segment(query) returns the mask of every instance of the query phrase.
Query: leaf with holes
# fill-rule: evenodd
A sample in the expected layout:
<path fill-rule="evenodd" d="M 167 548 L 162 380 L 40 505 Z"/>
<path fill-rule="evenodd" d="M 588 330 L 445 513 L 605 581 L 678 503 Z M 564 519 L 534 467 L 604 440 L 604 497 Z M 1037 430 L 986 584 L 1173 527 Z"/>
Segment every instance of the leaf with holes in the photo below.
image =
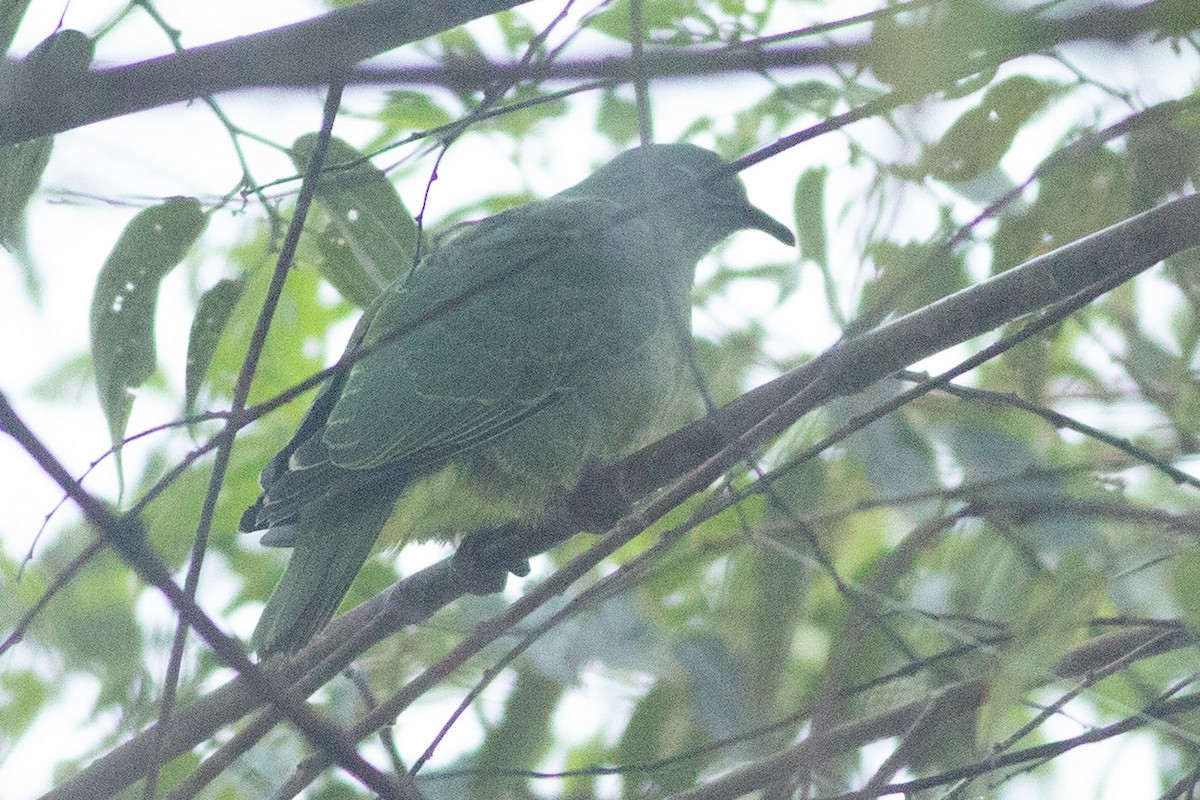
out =
<path fill-rule="evenodd" d="M 328 214 L 332 225 L 321 238 L 321 274 L 351 302 L 364 307 L 412 265 L 417 239 L 416 223 L 387 177 L 359 152 L 336 137 L 330 141 L 323 173 L 317 188 L 316 198 Z M 307 134 L 297 139 L 291 150 L 292 161 L 300 171 L 306 170 L 317 141 L 316 134 Z"/>
<path fill-rule="evenodd" d="M 160 281 L 180 262 L 203 228 L 205 219 L 199 202 L 193 198 L 176 197 L 141 212 L 126 227 L 100 272 L 96 285 L 91 312 L 91 346 L 99 398 L 109 426 L 114 448 L 119 450 L 132 404 L 128 389 L 142 384 L 155 370 L 154 318 Z"/>

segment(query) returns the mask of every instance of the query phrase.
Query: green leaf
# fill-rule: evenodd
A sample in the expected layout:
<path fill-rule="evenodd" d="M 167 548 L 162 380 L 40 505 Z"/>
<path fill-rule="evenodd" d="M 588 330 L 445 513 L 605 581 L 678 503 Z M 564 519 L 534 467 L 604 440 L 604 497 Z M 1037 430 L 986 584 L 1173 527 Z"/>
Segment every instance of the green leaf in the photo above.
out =
<path fill-rule="evenodd" d="M 1014 640 L 1004 649 L 1004 655 L 989 687 L 987 703 L 980 709 L 979 730 L 982 742 L 988 744 L 1002 740 L 1011 728 L 1010 712 L 1024 713 L 1024 694 L 1032 688 L 1043 684 L 1052 673 L 1054 665 L 1086 635 L 1085 627 L 1104 597 L 1106 581 L 1103 575 L 1088 568 L 1083 555 L 1077 553 L 1065 558 L 1055 569 L 1040 576 L 1025 594 L 1022 611 L 1014 626 Z"/>
<path fill-rule="evenodd" d="M 46 136 L 23 142 L 0 149 L 0 244 L 10 248 L 19 245 L 23 237 L 23 222 L 27 205 L 40 183 L 41 177 L 48 163 L 53 145 L 53 137 Z"/>
<path fill-rule="evenodd" d="M 387 177 L 358 151 L 335 137 L 330 141 L 323 172 L 317 187 L 317 199 L 329 215 L 332 227 L 322 238 L 320 249 L 323 256 L 320 266 L 322 275 L 351 302 L 362 307 L 367 307 L 381 291 L 412 266 L 418 236 L 416 223 Z M 297 139 L 290 151 L 297 170 L 306 171 L 317 140 L 317 134 L 307 134 Z"/>
<path fill-rule="evenodd" d="M 983 0 L 959 0 L 959 2 L 924 8 L 910 15 L 882 17 L 873 27 L 872 38 L 875 54 L 870 65 L 878 79 L 905 94 L 921 95 L 937 91 L 946 91 L 952 95 L 965 83 L 965 91 L 972 91 L 988 81 L 993 64 L 979 55 L 1005 52 L 1007 48 L 1022 47 L 1022 26 L 1018 16 L 1005 14 L 996 6 Z"/>
<path fill-rule="evenodd" d="M 805 624 L 803 596 L 811 584 L 810 569 L 802 560 L 784 555 L 790 543 L 787 536 L 774 537 L 767 533 L 762 542 L 748 549 L 747 558 L 734 561 L 734 565 L 747 564 L 735 574 L 746 578 L 744 597 L 731 595 L 729 602 L 731 613 L 738 616 L 730 620 L 730 627 L 745 630 L 745 643 L 735 642 L 748 656 L 748 682 L 752 692 L 752 709 L 757 725 L 777 718 L 781 700 L 780 695 L 789 675 L 796 667 L 791 651 L 798 627 Z M 810 489 L 820 485 L 824 466 L 818 459 L 802 471 Z M 794 519 L 791 514 L 778 513 L 782 503 L 769 505 L 770 517 L 794 529 Z M 802 513 L 792 505 L 793 501 L 804 499 L 791 494 L 785 502 L 795 515 Z"/>
<path fill-rule="evenodd" d="M 1185 122 L 1181 123 L 1182 114 L 1173 123 L 1139 126 L 1130 131 L 1126 139 L 1134 180 L 1133 185 L 1135 209 L 1144 210 L 1173 193 L 1183 191 L 1189 179 L 1194 179 L 1200 167 L 1200 136 Z"/>
<path fill-rule="evenodd" d="M 1038 198 L 1030 210 L 1041 227 L 1042 240 L 1047 250 L 1069 243 L 1128 217 L 1132 206 L 1132 184 L 1128 158 L 1103 146 L 1098 146 L 1070 151 L 1070 156 L 1056 160 L 1049 166 L 1042 181 Z"/>
<path fill-rule="evenodd" d="M 56 684 L 50 684 L 36 672 L 29 670 L 13 670 L 0 676 L 0 740 L 11 746 L 42 712 L 47 702 L 54 696 Z"/>
<path fill-rule="evenodd" d="M 387 93 L 387 101 L 379 116 L 380 122 L 400 130 L 423 130 L 440 126 L 450 122 L 453 118 L 451 114 L 439 105 L 427 94 L 411 90 L 394 90 Z"/>
<path fill-rule="evenodd" d="M 828 257 L 825 224 L 824 206 L 825 200 L 825 184 L 828 174 L 828 168 L 821 167 L 806 170 L 797 183 L 794 198 L 794 217 L 798 246 L 801 257 L 812 261 L 825 271 L 828 265 Z"/>
<path fill-rule="evenodd" d="M 675 682 L 659 682 L 638 702 L 618 744 L 618 763 L 629 765 L 645 764 L 695 749 L 707 743 L 710 739 L 687 712 L 688 694 L 684 686 Z M 711 758 L 711 754 L 704 754 L 694 758 L 672 762 L 651 771 L 632 772 L 625 782 L 624 798 L 658 797 L 691 787 Z"/>
<path fill-rule="evenodd" d="M 1200 553 L 1194 550 L 1176 554 L 1171 561 L 1170 575 L 1174 592 L 1174 598 L 1181 610 L 1184 621 L 1195 631 L 1200 631 Z"/>
<path fill-rule="evenodd" d="M 59 364 L 53 366 L 32 385 L 30 390 L 32 395 L 41 401 L 49 403 L 78 402 L 89 393 L 94 383 L 94 372 L 92 358 L 85 352 L 81 352 L 73 356 L 65 359 Z"/>
<path fill-rule="evenodd" d="M 185 396 L 185 414 L 190 414 L 225 327 L 245 289 L 245 281 L 239 278 L 221 280 L 201 296 L 190 330 L 186 365 Z"/>
<path fill-rule="evenodd" d="M 642 19 L 647 39 L 661 39 L 675 34 L 680 28 L 683 21 L 694 18 L 697 13 L 697 5 L 687 0 L 657 0 L 656 2 L 644 4 L 642 11 Z M 622 41 L 630 41 L 630 23 L 629 0 L 617 0 L 601 12 L 594 15 L 588 20 L 587 27 Z"/>
<path fill-rule="evenodd" d="M 818 114 L 823 117 L 832 116 L 839 103 L 847 102 L 840 88 L 824 81 L 814 80 L 806 80 L 782 85 L 775 90 L 794 117 L 798 112 L 810 112 Z"/>
<path fill-rule="evenodd" d="M 1057 86 L 1020 74 L 997 84 L 987 91 L 978 105 L 965 113 L 951 126 L 942 139 L 927 150 L 922 159 L 922 165 L 926 174 L 946 182 L 965 182 L 977 177 L 995 167 L 1010 148 L 1015 137 L 1025 123 L 1044 106 Z"/>
<path fill-rule="evenodd" d="M 544 676 L 540 671 L 526 667 L 518 671 L 516 682 L 505 703 L 503 720 L 488 732 L 478 751 L 470 779 L 468 797 L 497 797 L 504 785 L 514 783 L 514 778 L 497 778 L 492 771 L 504 769 L 536 769 L 550 746 L 552 739 L 552 719 L 564 690 L 563 685 L 556 680 Z M 519 786 L 527 782 L 525 778 L 515 778 Z"/>
<path fill-rule="evenodd" d="M 198 200 L 178 197 L 140 212 L 126 227 L 99 274 L 91 307 L 91 345 L 99 398 L 107 419 L 114 447 L 119 450 L 132 404 L 128 389 L 140 385 L 153 373 L 155 366 L 154 318 L 160 282 L 181 260 L 203 229 L 206 220 Z"/>
<path fill-rule="evenodd" d="M 115 554 L 105 553 L 95 559 L 70 582 L 61 589 L 54 600 L 69 612 L 44 615 L 34 630 L 36 641 L 52 649 L 65 671 L 91 675 L 99 681 L 100 692 L 94 707 L 123 706 L 138 691 L 144 635 L 136 619 L 134 610 L 141 588 L 137 579 Z M 55 550 L 74 550 L 75 541 L 56 543 Z M 85 535 L 83 528 L 76 528 L 70 532 L 77 539 Z"/>
<path fill-rule="evenodd" d="M 1005 215 L 1000 218 L 996 233 L 992 241 L 992 262 L 989 274 L 997 275 L 1049 250 L 1044 240 L 1042 227 L 1035 215 L 1028 213 Z"/>
<path fill-rule="evenodd" d="M 658 640 L 658 634 L 640 615 L 628 597 L 617 596 L 584 613 L 578 614 L 558 625 L 527 655 L 531 662 L 545 674 L 561 683 L 568 684 L 590 664 L 600 663 L 612 670 L 634 670 L 648 666 L 646 653 Z M 551 614 L 558 604 L 554 602 L 545 610 Z"/>
<path fill-rule="evenodd" d="M 524 53 L 529 46 L 538 36 L 538 31 L 528 22 L 524 16 L 511 10 L 496 13 L 492 18 L 503 35 L 506 46 L 510 54 L 516 57 Z M 544 51 L 544 42 L 539 47 L 539 51 Z"/>
<path fill-rule="evenodd" d="M 46 136 L 0 148 L 0 243 L 7 247 L 17 246 L 22 241 L 24 213 L 28 202 L 39 185 L 53 147 L 53 137 Z M 25 68 L 31 71 L 32 79 L 46 85 L 76 81 L 91 63 L 94 47 L 91 39 L 79 31 L 69 29 L 56 32 L 39 44 L 24 61 Z M 15 3 L 0 11 L 0 37 L 6 50 L 13 33 L 11 26 L 17 25 L 28 3 Z"/>
<path fill-rule="evenodd" d="M 878 496 L 897 496 L 928 491 L 935 493 L 940 486 L 939 472 L 933 447 L 909 422 L 903 414 L 892 413 L 855 432 L 847 442 L 847 446 L 861 461 L 871 484 Z M 892 380 L 874 384 L 860 392 L 838 401 L 831 406 L 831 414 L 840 424 L 848 424 L 860 415 L 893 399 L 904 387 Z M 917 509 L 910 507 L 910 514 Z"/>
<path fill-rule="evenodd" d="M 712 739 L 725 739 L 750 728 L 752 706 L 746 668 L 721 639 L 710 635 L 693 635 L 681 639 L 674 647 L 674 655 L 689 676 L 692 700 L 698 718 Z"/>
<path fill-rule="evenodd" d="M 273 317 L 270 333 L 262 347 L 262 353 L 248 400 L 252 403 L 261 402 L 289 388 L 329 364 L 329 347 L 340 351 L 341 343 L 328 341 L 331 326 L 346 319 L 350 312 L 348 304 L 321 300 L 320 293 L 323 282 L 315 269 L 293 269 L 286 282 L 279 312 Z M 227 322 L 206 377 L 210 392 L 221 397 L 231 397 L 249 346 L 253 339 L 262 305 L 265 301 L 276 261 L 267 227 L 261 225 L 255 236 L 231 248 L 224 258 L 247 280 L 244 294 Z M 291 428 L 276 445 L 281 446 L 294 430 L 304 409 L 300 404 L 294 408 L 296 416 L 288 420 L 273 414 L 272 419 L 279 418 L 282 429 Z M 267 424 L 264 418 L 255 423 L 259 426 Z"/>
<path fill-rule="evenodd" d="M 950 253 L 938 246 L 917 241 L 901 244 L 884 240 L 872 244 L 867 250 L 879 273 L 879 277 L 864 288 L 862 299 L 863 308 L 878 303 L 884 303 L 888 313 L 899 315 L 917 309 L 967 286 L 967 271 L 961 253 Z"/>
<path fill-rule="evenodd" d="M 315 239 L 320 256 L 319 267 L 320 274 L 350 303 L 361 308 L 367 308 L 383 289 L 378 283 L 379 278 L 362 268 L 362 263 L 355 255 L 349 242 L 337 225 L 331 222 Z"/>
<path fill-rule="evenodd" d="M 619 96 L 615 89 L 607 88 L 602 92 L 596 118 L 596 130 L 616 145 L 625 145 L 635 140 L 639 134 L 639 126 L 636 103 Z"/>
<path fill-rule="evenodd" d="M 508 99 L 514 106 L 520 103 L 521 107 L 490 118 L 483 123 L 484 129 L 506 133 L 516 140 L 522 140 L 532 133 L 540 123 L 548 119 L 564 116 L 571 107 L 563 97 L 554 97 L 539 87 L 526 84 L 519 84 L 511 90 Z"/>
<path fill-rule="evenodd" d="M 1044 460 L 1027 440 L 1034 433 L 1012 420 L 1020 418 L 1018 412 L 993 409 L 976 408 L 969 411 L 963 409 L 958 425 L 947 433 L 946 441 L 963 472 L 965 484 L 980 484 L 970 495 L 988 500 L 996 509 L 1003 509 L 1008 502 L 1016 512 L 1022 509 L 1041 509 L 1041 513 L 1033 515 L 1017 514 L 1010 521 L 1019 522 L 1026 538 L 1044 552 L 1066 553 L 1094 546 L 1100 533 L 1093 519 L 1068 512 L 1053 513 L 1055 509 L 1071 498 L 1070 488 L 1061 477 L 1049 476 L 1026 478 L 1021 475 L 1044 464 Z"/>
<path fill-rule="evenodd" d="M 8 0 L 0 5 L 0 54 L 7 53 L 24 16 L 33 0 Z"/>

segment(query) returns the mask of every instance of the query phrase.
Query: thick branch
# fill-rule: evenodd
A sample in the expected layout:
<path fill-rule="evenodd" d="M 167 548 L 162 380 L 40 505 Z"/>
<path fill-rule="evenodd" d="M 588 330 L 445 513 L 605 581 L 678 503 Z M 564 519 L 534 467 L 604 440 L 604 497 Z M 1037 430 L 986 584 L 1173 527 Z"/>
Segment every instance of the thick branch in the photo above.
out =
<path fill-rule="evenodd" d="M 347 83 L 428 84 L 483 88 L 498 80 L 599 79 L 616 84 L 642 77 L 686 76 L 724 72 L 757 72 L 774 68 L 853 63 L 887 73 L 895 55 L 887 47 L 904 47 L 902 42 L 780 47 L 737 46 L 718 50 L 671 50 L 647 53 L 635 66 L 622 57 L 499 66 L 485 62 L 396 70 L 352 70 L 360 62 L 399 46 L 520 4 L 525 0 L 474 0 L 468 3 L 423 3 L 412 0 L 370 0 L 303 22 L 134 64 L 64 76 L 57 73 L 48 75 L 10 63 L 0 73 L 0 145 L 14 143 L 143 110 L 235 89 L 324 85 L 336 76 L 344 76 Z M 930 92 L 1024 54 L 1040 52 L 1071 41 L 1125 42 L 1141 35 L 1183 33 L 1200 25 L 1200 7 L 1176 0 L 1158 0 L 1133 8 L 1096 8 L 1072 18 L 1046 19 L 1033 12 L 997 13 L 988 19 L 986 35 L 928 76 L 929 85 L 905 87 L 919 94 Z M 962 30 L 912 29 L 908 38 L 962 37 Z"/>
<path fill-rule="evenodd" d="M 840 345 L 812 361 L 740 397 L 719 410 L 636 453 L 613 470 L 626 495 L 657 488 L 694 467 L 723 444 L 736 438 L 800 391 L 821 383 L 809 400 L 817 405 L 837 396 L 848 395 L 911 364 L 1069 296 L 1094 283 L 1119 275 L 1133 276 L 1174 254 L 1200 244 L 1200 195 L 1192 195 L 1151 210 L 1055 250 L 978 285 L 970 287 Z"/>
<path fill-rule="evenodd" d="M 70 79 L 54 74 L 55 85 L 46 85 L 41 74 L 13 67 L 0 74 L 0 144 L 13 143 L 143 110 L 239 88 L 287 85 L 324 85 L 367 59 L 403 45 L 513 7 L 527 0 L 474 0 L 452 3 L 433 3 L 416 0 L 367 0 L 303 22 L 192 49 L 131 65 L 79 74 Z"/>

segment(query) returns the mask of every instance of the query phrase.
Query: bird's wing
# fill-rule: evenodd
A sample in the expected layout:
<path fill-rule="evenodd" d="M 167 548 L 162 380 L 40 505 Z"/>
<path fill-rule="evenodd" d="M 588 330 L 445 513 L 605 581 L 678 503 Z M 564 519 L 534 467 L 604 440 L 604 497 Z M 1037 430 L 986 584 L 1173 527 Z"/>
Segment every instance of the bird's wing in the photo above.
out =
<path fill-rule="evenodd" d="M 662 295 L 636 277 L 656 272 L 646 264 L 628 265 L 630 247 L 615 246 L 643 235 L 635 220 L 615 232 L 597 231 L 591 222 L 621 212 L 613 203 L 596 198 L 555 198 L 509 211 L 463 229 L 439 246 L 407 280 L 394 284 L 378 299 L 356 349 L 377 348 L 346 371 L 337 399 L 324 411 L 323 427 L 296 444 L 287 457 L 287 469 L 274 476 L 259 523 L 285 520 L 314 497 L 351 491 L 370 480 L 400 480 L 507 431 L 555 402 L 614 353 L 628 352 L 657 329 L 655 305 Z"/>

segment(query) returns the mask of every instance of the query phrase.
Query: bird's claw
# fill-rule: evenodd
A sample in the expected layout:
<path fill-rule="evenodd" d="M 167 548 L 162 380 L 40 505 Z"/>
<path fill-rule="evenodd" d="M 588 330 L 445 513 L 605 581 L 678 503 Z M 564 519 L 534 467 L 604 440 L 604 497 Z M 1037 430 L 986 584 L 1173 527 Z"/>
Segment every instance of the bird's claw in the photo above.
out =
<path fill-rule="evenodd" d="M 467 535 L 457 549 L 452 559 L 451 568 L 469 593 L 483 595 L 503 591 L 509 572 L 522 578 L 530 573 L 530 568 L 524 545 L 528 538 L 528 530 L 515 522 L 497 527 L 479 530 Z"/>

